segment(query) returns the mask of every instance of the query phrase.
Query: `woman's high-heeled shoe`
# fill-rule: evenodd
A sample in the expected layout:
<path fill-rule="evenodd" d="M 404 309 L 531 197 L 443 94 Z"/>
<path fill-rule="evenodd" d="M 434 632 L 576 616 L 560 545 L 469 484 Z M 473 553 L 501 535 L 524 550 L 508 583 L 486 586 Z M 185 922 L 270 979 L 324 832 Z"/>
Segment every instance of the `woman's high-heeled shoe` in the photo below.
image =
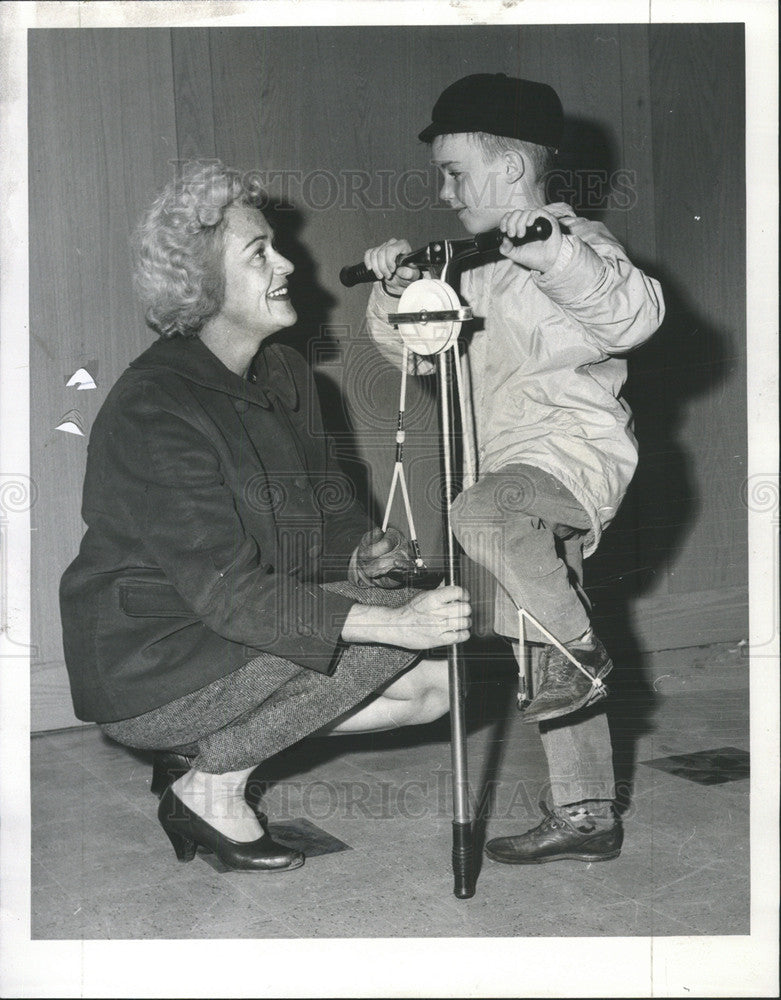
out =
<path fill-rule="evenodd" d="M 191 758 L 172 751 L 161 751 L 154 754 L 153 771 L 150 790 L 159 799 L 167 788 L 191 769 Z M 245 791 L 245 800 L 267 834 L 268 815 L 259 806 L 268 784 L 259 777 L 254 777 L 254 771 L 248 779 Z"/>
<path fill-rule="evenodd" d="M 161 751 L 154 754 L 152 778 L 150 790 L 159 799 L 167 787 L 191 769 L 191 758 L 172 751 Z"/>
<path fill-rule="evenodd" d="M 276 843 L 265 830 L 262 836 L 254 841 L 246 842 L 235 841 L 222 834 L 186 806 L 176 795 L 169 785 L 162 794 L 158 811 L 158 819 L 174 848 L 178 860 L 185 862 L 193 860 L 198 846 L 214 853 L 227 867 L 237 870 L 260 871 L 290 871 L 302 866 L 305 859 L 303 853 Z"/>

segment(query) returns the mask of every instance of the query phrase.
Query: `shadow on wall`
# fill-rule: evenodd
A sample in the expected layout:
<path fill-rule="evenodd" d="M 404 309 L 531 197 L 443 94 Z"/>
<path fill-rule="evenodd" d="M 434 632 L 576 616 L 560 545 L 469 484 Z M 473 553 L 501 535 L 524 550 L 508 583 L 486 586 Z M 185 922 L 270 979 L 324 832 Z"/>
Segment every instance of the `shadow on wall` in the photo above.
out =
<path fill-rule="evenodd" d="M 298 317 L 295 326 L 275 336 L 275 340 L 285 343 L 302 353 L 310 363 L 337 361 L 342 357 L 341 346 L 328 325 L 337 300 L 318 280 L 318 265 L 300 237 L 305 225 L 305 218 L 300 209 L 288 202 L 271 196 L 269 204 L 264 213 L 275 232 L 275 246 L 296 268 L 289 278 L 291 298 Z M 371 475 L 368 464 L 358 458 L 359 452 L 355 431 L 349 416 L 345 398 L 339 385 L 326 375 L 313 368 L 313 375 L 326 430 L 335 440 L 338 463 L 355 487 L 360 501 L 367 510 L 372 511 Z"/>
<path fill-rule="evenodd" d="M 652 591 L 674 561 L 695 523 L 699 511 L 698 492 L 703 486 L 692 479 L 690 456 L 678 438 L 680 427 L 690 403 L 696 398 L 717 391 L 730 377 L 731 360 L 725 347 L 728 342 L 724 332 L 706 322 L 665 269 L 635 259 L 635 264 L 660 281 L 666 304 L 665 321 L 653 337 L 629 357 L 629 377 L 624 394 L 634 414 L 641 455 L 637 471 L 617 517 L 604 536 L 599 550 L 586 564 L 587 586 L 594 605 L 594 620 L 618 667 L 611 679 L 613 694 L 608 708 L 613 738 L 619 796 L 624 806 L 628 803 L 635 766 L 636 735 L 648 728 L 656 697 L 644 667 L 644 655 L 630 626 L 636 599 Z"/>
<path fill-rule="evenodd" d="M 617 165 L 616 142 L 604 127 L 593 120 L 567 116 L 564 123 L 560 152 L 557 156 L 555 166 L 548 176 L 546 183 L 546 203 L 562 201 L 568 203 L 578 215 L 596 221 L 605 221 L 601 218 L 611 206 L 613 194 L 611 187 Z"/>

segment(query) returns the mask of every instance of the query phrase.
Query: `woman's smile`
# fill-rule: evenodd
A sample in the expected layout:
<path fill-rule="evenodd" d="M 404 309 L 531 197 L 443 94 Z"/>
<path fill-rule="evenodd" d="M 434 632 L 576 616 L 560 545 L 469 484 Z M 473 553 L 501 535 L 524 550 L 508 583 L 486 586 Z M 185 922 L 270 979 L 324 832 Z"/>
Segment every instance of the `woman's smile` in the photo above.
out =
<path fill-rule="evenodd" d="M 295 267 L 276 248 L 273 241 L 273 230 L 259 210 L 245 205 L 233 205 L 226 211 L 226 226 L 223 260 L 225 279 L 225 291 L 222 309 L 216 320 L 221 321 L 233 331 L 237 340 L 248 338 L 255 342 L 253 354 L 262 339 L 295 323 L 297 317 L 290 298 L 288 279 Z"/>

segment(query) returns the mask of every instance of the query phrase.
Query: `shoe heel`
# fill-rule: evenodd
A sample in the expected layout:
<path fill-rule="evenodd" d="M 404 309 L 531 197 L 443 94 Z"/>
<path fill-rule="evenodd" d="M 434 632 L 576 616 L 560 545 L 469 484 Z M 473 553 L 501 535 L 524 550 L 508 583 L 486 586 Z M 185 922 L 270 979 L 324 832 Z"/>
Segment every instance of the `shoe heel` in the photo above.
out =
<path fill-rule="evenodd" d="M 180 777 L 187 773 L 190 768 L 190 763 L 187 757 L 174 753 L 157 753 L 154 758 L 150 791 L 159 799 L 167 787 Z"/>
<path fill-rule="evenodd" d="M 171 782 L 167 768 L 159 761 L 156 758 L 153 764 L 153 770 L 150 791 L 159 799 L 167 786 Z"/>
<path fill-rule="evenodd" d="M 164 828 L 165 832 L 169 839 L 175 851 L 177 858 L 180 862 L 189 862 L 193 860 L 196 854 L 197 846 L 195 842 L 189 840 L 180 834 L 171 830 Z"/>

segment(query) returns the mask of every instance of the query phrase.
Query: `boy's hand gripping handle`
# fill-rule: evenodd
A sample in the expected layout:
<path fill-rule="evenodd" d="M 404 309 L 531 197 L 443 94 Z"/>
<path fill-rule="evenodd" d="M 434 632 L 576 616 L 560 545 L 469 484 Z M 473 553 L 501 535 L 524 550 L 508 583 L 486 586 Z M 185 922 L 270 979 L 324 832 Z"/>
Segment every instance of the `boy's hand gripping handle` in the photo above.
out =
<path fill-rule="evenodd" d="M 552 234 L 552 228 L 548 218 L 540 217 L 533 222 L 526 230 L 522 237 L 508 237 L 515 248 L 533 242 L 547 240 Z M 498 249 L 507 235 L 499 227 L 473 237 L 476 250 L 480 253 L 486 253 Z"/>
<path fill-rule="evenodd" d="M 455 259 L 464 258 L 480 254 L 488 253 L 499 248 L 506 234 L 497 228 L 465 240 L 438 241 L 437 247 L 441 247 L 442 243 L 449 242 Z M 351 287 L 357 284 L 378 281 L 376 274 L 364 264 L 360 264 L 342 267 L 340 274 L 340 282 L 346 287 Z M 535 241 L 546 240 L 551 236 L 552 228 L 548 219 L 540 217 L 528 228 L 523 236 L 510 238 L 513 245 L 517 247 Z M 406 255 L 401 254 L 396 257 L 396 266 L 407 265 L 418 267 L 425 267 L 430 263 L 429 254 L 429 246 Z"/>

